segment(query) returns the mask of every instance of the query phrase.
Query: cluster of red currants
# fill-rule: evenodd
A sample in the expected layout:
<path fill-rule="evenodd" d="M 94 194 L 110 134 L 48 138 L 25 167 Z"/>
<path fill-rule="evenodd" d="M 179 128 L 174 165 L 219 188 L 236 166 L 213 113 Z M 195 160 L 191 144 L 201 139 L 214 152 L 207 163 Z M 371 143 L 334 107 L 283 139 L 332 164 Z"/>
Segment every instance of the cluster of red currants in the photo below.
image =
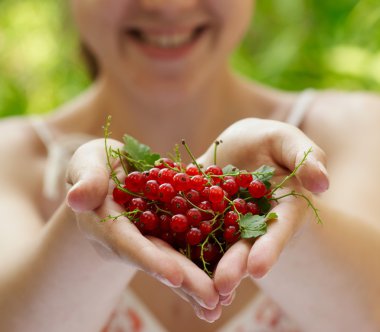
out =
<path fill-rule="evenodd" d="M 203 170 L 199 165 L 178 163 L 168 158 L 159 158 L 153 167 L 145 171 L 134 171 L 127 174 L 124 183 L 120 184 L 113 189 L 113 199 L 125 209 L 124 216 L 134 223 L 143 235 L 151 235 L 162 239 L 196 263 L 206 271 L 210 273 L 228 247 L 234 243 L 242 237 L 242 228 L 240 222 L 245 215 L 263 215 L 268 212 L 270 204 L 270 183 L 261 179 L 252 172 L 231 168 L 222 170 L 219 166 L 212 165 Z"/>

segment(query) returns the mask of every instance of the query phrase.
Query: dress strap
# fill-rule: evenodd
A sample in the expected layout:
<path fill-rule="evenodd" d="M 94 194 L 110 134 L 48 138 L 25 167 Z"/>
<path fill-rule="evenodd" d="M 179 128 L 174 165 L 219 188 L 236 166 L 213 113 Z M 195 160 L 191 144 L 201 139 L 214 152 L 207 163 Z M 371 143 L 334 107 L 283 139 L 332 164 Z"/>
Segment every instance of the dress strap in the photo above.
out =
<path fill-rule="evenodd" d="M 300 93 L 293 106 L 286 120 L 286 122 L 295 126 L 298 127 L 300 126 L 306 114 L 309 109 L 311 104 L 315 99 L 317 93 L 316 90 L 312 89 L 306 89 Z"/>

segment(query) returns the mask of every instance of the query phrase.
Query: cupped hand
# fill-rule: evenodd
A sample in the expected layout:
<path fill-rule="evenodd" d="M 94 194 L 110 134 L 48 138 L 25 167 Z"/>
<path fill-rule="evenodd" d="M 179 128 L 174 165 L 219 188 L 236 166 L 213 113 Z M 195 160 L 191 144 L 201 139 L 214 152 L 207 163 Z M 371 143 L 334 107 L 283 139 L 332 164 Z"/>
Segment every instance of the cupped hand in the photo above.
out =
<path fill-rule="evenodd" d="M 276 121 L 251 118 L 238 121 L 228 128 L 216 139 L 223 142 L 217 146 L 217 165 L 222 166 L 231 164 L 241 169 L 253 171 L 263 165 L 274 166 L 276 176 L 270 181 L 275 184 L 291 173 L 304 157 L 306 152 L 311 148 L 311 152 L 296 173 L 296 177 L 285 183 L 284 187 L 276 191 L 276 197 L 283 195 L 293 190 L 298 193 L 303 194 L 311 204 L 313 197 L 312 193 L 321 193 L 328 189 L 329 181 L 325 165 L 326 159 L 324 152 L 311 140 L 296 127 Z M 235 290 L 241 280 L 247 276 L 254 278 L 260 278 L 266 275 L 276 262 L 287 244 L 306 221 L 313 218 L 312 210 L 308 206 L 308 201 L 300 196 L 289 196 L 281 199 L 272 211 L 277 213 L 278 218 L 269 223 L 267 233 L 255 240 L 240 240 L 228 249 L 218 264 L 214 274 L 214 281 L 220 295 L 222 304 L 230 304 Z M 197 160 L 204 165 L 214 164 L 214 144 Z"/>
<path fill-rule="evenodd" d="M 110 171 L 106 162 L 106 155 L 103 138 L 85 144 L 76 151 L 70 162 L 67 175 L 67 183 L 72 186 L 67 195 L 67 204 L 75 212 L 80 229 L 95 247 L 104 257 L 118 259 L 132 267 L 146 272 L 171 288 L 179 295 L 193 306 L 198 317 L 208 321 L 213 321 L 220 317 L 221 311 L 219 300 L 219 295 L 215 288 L 212 280 L 203 271 L 187 258 L 175 250 L 162 240 L 152 237 L 146 237 L 142 235 L 135 225 L 123 216 L 115 220 L 99 221 L 110 215 L 114 216 L 122 213 L 122 207 L 113 200 L 112 193 L 115 184 L 110 178 Z M 112 167 L 122 180 L 123 169 L 117 160 L 112 160 Z M 106 143 L 114 149 L 121 148 L 123 143 L 109 139 Z"/>

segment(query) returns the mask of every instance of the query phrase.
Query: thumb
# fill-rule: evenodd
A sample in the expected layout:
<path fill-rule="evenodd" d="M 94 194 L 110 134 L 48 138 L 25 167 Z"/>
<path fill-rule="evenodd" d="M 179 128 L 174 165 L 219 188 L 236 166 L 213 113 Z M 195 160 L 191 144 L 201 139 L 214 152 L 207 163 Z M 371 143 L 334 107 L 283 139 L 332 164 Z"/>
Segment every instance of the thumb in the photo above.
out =
<path fill-rule="evenodd" d="M 99 207 L 104 201 L 109 189 L 109 170 L 106 161 L 106 156 L 103 139 L 98 139 L 85 144 L 78 148 L 72 157 L 67 172 L 67 183 L 72 186 L 67 193 L 66 200 L 68 206 L 75 212 L 81 212 L 93 210 Z"/>

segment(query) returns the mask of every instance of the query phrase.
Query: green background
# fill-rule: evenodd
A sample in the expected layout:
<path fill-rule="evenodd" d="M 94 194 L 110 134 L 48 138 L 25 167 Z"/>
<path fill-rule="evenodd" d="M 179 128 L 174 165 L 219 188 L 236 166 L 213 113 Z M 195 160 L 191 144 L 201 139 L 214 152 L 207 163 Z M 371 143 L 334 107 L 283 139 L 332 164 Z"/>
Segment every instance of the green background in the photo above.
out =
<path fill-rule="evenodd" d="M 241 73 L 272 86 L 289 90 L 300 90 L 308 87 L 341 89 L 348 90 L 358 89 L 372 91 L 380 91 L 380 0 L 257 0 L 254 18 L 251 28 L 242 44 L 231 59 L 233 66 Z M 0 0 L 0 117 L 20 114 L 41 113 L 50 111 L 79 93 L 89 85 L 90 81 L 79 54 L 76 36 L 67 8 L 67 1 L 39 0 Z"/>

